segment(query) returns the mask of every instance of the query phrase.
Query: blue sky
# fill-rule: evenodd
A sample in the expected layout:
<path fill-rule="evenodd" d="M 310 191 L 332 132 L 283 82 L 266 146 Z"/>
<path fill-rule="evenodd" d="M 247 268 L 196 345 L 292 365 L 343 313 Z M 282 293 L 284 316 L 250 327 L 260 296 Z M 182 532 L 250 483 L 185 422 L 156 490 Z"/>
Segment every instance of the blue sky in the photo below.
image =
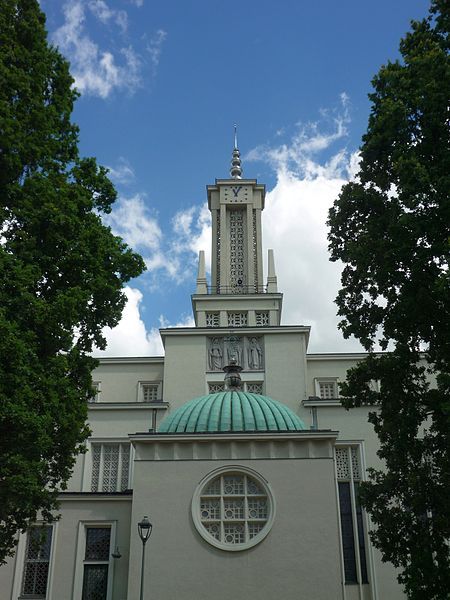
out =
<path fill-rule="evenodd" d="M 344 340 L 336 328 L 334 300 L 338 286 L 340 266 L 328 263 L 325 222 L 327 211 L 340 188 L 357 170 L 357 151 L 368 122 L 370 81 L 384 62 L 398 58 L 398 44 L 413 19 L 425 17 L 430 3 L 420 0 L 354 0 L 303 2 L 299 0 L 244 0 L 237 4 L 214 0 L 68 0 L 41 0 L 50 39 L 69 60 L 80 94 L 73 117 L 80 127 L 81 155 L 96 156 L 100 163 L 109 167 L 120 197 L 107 223 L 144 257 L 149 270 L 126 287 L 129 301 L 120 326 L 108 334 L 108 355 L 137 355 L 161 353 L 157 330 L 162 325 L 192 324 L 190 298 L 195 283 L 196 255 L 199 249 L 210 251 L 210 227 L 205 204 L 205 185 L 228 175 L 233 139 L 233 124 L 238 123 L 239 144 L 244 160 L 244 175 L 267 185 L 267 202 L 263 222 L 265 247 L 274 248 L 280 289 L 284 292 L 284 324 L 299 323 L 313 325 L 309 351 L 359 350 L 356 341 Z"/>

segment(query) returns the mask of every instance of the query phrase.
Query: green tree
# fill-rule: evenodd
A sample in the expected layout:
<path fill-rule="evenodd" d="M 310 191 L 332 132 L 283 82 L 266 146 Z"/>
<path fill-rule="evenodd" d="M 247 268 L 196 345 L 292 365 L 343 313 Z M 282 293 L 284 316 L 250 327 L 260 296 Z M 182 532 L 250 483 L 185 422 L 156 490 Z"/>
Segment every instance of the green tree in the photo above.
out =
<path fill-rule="evenodd" d="M 344 186 L 329 215 L 331 260 L 343 260 L 342 287 L 336 300 L 344 336 L 356 336 L 369 353 L 368 358 L 347 373 L 347 383 L 341 387 L 348 407 L 372 404 L 377 408 L 368 416 L 380 440 L 379 456 L 384 463 L 385 470 L 369 469 L 369 481 L 362 486 L 361 499 L 376 526 L 371 538 L 385 559 L 400 569 L 399 578 L 410 599 L 436 600 L 450 597 L 450 289 L 449 282 L 450 200 L 449 98 L 450 94 L 449 30 L 449 4 L 441 0 L 434 0 L 427 19 L 412 23 L 412 29 L 400 42 L 401 60 L 383 66 L 373 80 L 373 92 L 369 95 L 372 105 L 367 132 L 363 138 L 358 178 Z M 373 379 L 381 382 L 381 392 L 372 391 L 369 384 Z M 377 342 L 388 352 L 381 356 L 373 352 Z"/>
<path fill-rule="evenodd" d="M 48 44 L 44 17 L 36 0 L 3 0 L 0 12 L 0 425 L 0 562 L 12 551 L 15 533 L 35 520 L 38 510 L 45 519 L 53 519 L 58 489 L 64 489 L 77 455 L 88 433 L 86 400 L 92 393 L 91 373 L 96 364 L 89 354 L 94 346 L 105 348 L 102 327 L 116 325 L 125 303 L 121 285 L 144 270 L 143 261 L 102 223 L 100 214 L 110 212 L 116 193 L 103 168 L 93 159 L 81 159 L 77 151 L 78 129 L 71 121 L 71 113 L 76 96 L 68 64 L 58 51 Z"/>

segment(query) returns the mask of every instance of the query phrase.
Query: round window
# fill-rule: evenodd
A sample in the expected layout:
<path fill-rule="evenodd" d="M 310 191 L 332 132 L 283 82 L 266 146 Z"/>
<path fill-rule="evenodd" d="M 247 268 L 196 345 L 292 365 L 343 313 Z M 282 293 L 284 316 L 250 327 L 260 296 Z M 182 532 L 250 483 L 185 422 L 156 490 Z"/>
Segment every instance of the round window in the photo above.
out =
<path fill-rule="evenodd" d="M 202 480 L 197 488 L 192 501 L 192 512 L 194 523 L 201 536 L 212 545 L 225 550 L 234 551 L 244 550 L 261 542 L 268 533 L 272 524 L 274 516 L 274 499 L 266 481 L 254 471 L 240 467 L 234 469 L 227 467 L 211 473 Z"/>

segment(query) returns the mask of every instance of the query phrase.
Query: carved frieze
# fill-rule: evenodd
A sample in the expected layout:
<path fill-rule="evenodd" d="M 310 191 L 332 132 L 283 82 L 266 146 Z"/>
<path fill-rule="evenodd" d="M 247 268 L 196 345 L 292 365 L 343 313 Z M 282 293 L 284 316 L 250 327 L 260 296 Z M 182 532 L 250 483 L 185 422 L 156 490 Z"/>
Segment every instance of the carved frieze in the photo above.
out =
<path fill-rule="evenodd" d="M 208 360 L 207 368 L 211 371 L 221 371 L 233 359 L 245 370 L 262 370 L 264 367 L 264 354 L 263 341 L 262 337 L 252 336 L 216 336 L 207 338 L 207 362 Z"/>

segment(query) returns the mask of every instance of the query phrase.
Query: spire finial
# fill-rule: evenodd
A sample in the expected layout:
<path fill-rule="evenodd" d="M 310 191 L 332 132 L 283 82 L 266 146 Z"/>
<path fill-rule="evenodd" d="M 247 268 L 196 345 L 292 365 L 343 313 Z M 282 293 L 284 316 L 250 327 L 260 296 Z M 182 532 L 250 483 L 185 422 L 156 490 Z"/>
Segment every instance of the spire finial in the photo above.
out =
<path fill-rule="evenodd" d="M 235 179 L 241 179 L 242 175 L 242 170 L 241 163 L 240 154 L 237 143 L 237 126 L 235 123 L 234 128 L 234 147 L 232 155 L 231 165 L 230 172 L 231 177 Z"/>

